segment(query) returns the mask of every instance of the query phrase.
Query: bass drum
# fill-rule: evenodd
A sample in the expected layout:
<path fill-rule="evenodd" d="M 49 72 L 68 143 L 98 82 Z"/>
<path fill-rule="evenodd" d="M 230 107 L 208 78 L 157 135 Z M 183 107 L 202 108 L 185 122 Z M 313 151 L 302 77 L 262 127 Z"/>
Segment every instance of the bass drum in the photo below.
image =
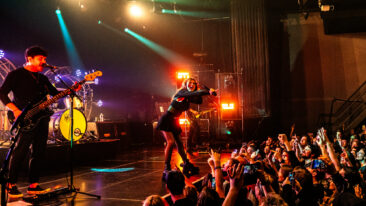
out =
<path fill-rule="evenodd" d="M 51 139 L 59 139 L 61 135 L 60 132 L 59 128 L 61 115 L 62 115 L 64 111 L 57 111 L 59 112 L 55 112 L 50 118 L 49 127 L 48 137 Z"/>
<path fill-rule="evenodd" d="M 51 116 L 51 120 L 49 125 L 50 129 L 49 132 L 49 136 L 53 136 L 56 138 L 60 137 L 61 135 L 67 140 L 71 141 L 70 131 L 71 121 L 70 114 L 70 110 L 65 110 L 67 111 L 62 111 L 58 112 Z M 73 109 L 74 120 L 73 129 L 73 141 L 77 141 L 82 138 L 86 131 L 87 126 L 87 122 L 85 117 L 83 113 L 77 109 Z"/>

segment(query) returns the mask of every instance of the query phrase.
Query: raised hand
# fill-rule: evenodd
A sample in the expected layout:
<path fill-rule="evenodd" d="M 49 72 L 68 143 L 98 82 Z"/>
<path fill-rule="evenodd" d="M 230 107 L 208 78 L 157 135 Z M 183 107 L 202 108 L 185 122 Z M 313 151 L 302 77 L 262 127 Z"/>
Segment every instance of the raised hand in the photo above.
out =
<path fill-rule="evenodd" d="M 232 166 L 230 174 L 230 188 L 236 189 L 238 190 L 244 186 L 244 176 L 243 171 L 244 173 L 244 165 L 239 163 Z"/>

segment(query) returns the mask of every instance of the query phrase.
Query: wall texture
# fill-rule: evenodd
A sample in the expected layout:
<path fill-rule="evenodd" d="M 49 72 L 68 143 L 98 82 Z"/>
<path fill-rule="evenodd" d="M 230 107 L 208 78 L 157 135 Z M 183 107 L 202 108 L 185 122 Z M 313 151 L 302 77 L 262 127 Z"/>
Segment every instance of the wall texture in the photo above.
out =
<path fill-rule="evenodd" d="M 283 85 L 279 96 L 282 107 L 282 117 L 284 125 L 290 125 L 292 121 L 297 124 L 299 128 L 307 130 L 312 130 L 316 129 L 319 115 L 321 113 L 329 113 L 331 102 L 334 97 L 342 99 L 347 99 L 366 79 L 366 33 L 341 34 L 333 35 L 325 35 L 322 20 L 319 13 L 311 13 L 306 21 L 302 14 L 292 14 L 287 16 L 287 19 L 282 20 L 281 59 L 281 67 L 279 70 L 283 76 L 290 77 Z M 342 104 L 339 102 L 334 106 L 338 107 Z"/>

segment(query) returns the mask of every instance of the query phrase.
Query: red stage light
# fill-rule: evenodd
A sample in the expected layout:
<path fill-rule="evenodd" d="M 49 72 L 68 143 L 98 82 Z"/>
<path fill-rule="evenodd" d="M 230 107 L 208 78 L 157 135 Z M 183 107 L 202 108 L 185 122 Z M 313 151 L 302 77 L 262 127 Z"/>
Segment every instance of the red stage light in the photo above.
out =
<path fill-rule="evenodd" d="M 176 81 L 177 88 L 180 88 L 182 86 L 182 82 L 186 79 L 190 77 L 190 76 L 189 72 L 177 72 Z"/>
<path fill-rule="evenodd" d="M 187 72 L 177 72 L 177 79 L 184 79 L 182 80 L 189 78 L 190 76 L 191 75 Z"/>
<path fill-rule="evenodd" d="M 222 104 L 222 109 L 225 110 L 234 110 L 235 107 L 233 106 L 236 104 L 232 103 L 222 103 L 221 106 Z"/>
<path fill-rule="evenodd" d="M 182 125 L 186 124 L 187 126 L 189 123 L 190 122 L 186 119 L 179 119 L 179 124 Z"/>

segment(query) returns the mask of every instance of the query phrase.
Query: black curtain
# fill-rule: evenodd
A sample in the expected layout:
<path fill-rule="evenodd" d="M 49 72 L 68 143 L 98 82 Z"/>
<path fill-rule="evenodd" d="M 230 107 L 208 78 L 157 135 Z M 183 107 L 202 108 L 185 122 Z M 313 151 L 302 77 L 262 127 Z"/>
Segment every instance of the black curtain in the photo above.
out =
<path fill-rule="evenodd" d="M 270 110 L 269 69 L 268 44 L 268 38 L 265 5 L 265 0 L 231 0 L 231 17 L 232 39 L 233 69 L 235 73 L 239 74 L 242 78 L 242 90 L 241 92 L 244 118 L 251 118 L 269 116 L 270 114 Z"/>

